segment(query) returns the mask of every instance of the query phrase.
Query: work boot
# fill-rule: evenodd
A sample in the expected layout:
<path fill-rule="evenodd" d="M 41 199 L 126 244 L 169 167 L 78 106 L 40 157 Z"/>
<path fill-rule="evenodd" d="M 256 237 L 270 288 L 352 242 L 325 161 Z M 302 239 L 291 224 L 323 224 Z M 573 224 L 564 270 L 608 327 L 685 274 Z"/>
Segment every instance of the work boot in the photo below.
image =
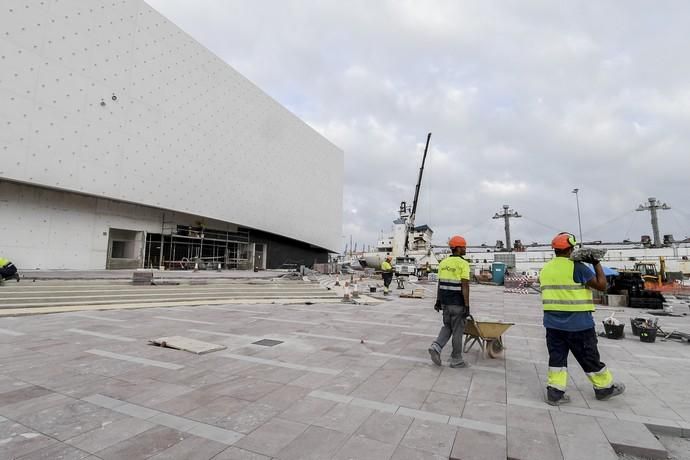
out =
<path fill-rule="evenodd" d="M 467 368 L 471 366 L 468 363 L 463 360 L 459 360 L 451 359 L 451 361 L 449 365 L 449 367 L 454 368 Z"/>
<path fill-rule="evenodd" d="M 614 383 L 611 387 L 604 389 L 595 389 L 595 395 L 597 400 L 605 401 L 613 397 L 624 393 L 625 389 L 625 385 L 622 383 Z"/>
<path fill-rule="evenodd" d="M 553 406 L 558 406 L 564 404 L 570 403 L 570 397 L 562 391 L 555 389 L 551 387 L 547 387 L 547 394 L 546 403 Z"/>
<path fill-rule="evenodd" d="M 439 366 L 443 365 L 442 364 L 440 353 L 440 350 L 441 352 L 439 345 L 434 342 L 429 348 L 428 351 L 430 355 L 432 361 L 435 365 Z"/>

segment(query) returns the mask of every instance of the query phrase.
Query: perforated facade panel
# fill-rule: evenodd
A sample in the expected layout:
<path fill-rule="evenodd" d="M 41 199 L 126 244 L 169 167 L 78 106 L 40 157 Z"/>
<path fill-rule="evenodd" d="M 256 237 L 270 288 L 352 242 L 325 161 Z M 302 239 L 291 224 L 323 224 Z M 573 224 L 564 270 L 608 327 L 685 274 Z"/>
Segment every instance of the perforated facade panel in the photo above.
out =
<path fill-rule="evenodd" d="M 141 0 L 62 0 L 3 0 L 0 13 L 0 178 L 178 211 L 271 232 L 328 249 L 340 247 L 344 153 Z"/>

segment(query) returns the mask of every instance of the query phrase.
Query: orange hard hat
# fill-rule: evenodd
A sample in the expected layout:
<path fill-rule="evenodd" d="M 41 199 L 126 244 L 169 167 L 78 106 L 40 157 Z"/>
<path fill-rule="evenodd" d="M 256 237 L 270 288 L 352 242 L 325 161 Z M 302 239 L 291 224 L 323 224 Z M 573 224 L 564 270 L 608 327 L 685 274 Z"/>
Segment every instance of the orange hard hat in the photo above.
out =
<path fill-rule="evenodd" d="M 462 247 L 466 247 L 467 245 L 466 240 L 462 236 L 456 235 L 452 237 L 451 237 L 448 244 L 450 248 Z"/>
<path fill-rule="evenodd" d="M 551 244 L 552 248 L 561 250 L 568 249 L 575 246 L 577 242 L 574 235 L 570 233 L 566 232 L 562 232 L 554 237 Z"/>

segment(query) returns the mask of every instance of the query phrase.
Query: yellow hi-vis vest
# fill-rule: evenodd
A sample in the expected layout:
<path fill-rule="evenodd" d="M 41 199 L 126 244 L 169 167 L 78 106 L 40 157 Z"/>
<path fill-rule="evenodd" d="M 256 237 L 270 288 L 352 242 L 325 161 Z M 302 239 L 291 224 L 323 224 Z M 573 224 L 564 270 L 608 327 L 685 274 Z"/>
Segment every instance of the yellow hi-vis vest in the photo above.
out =
<path fill-rule="evenodd" d="M 384 261 L 381 265 L 381 270 L 384 272 L 391 272 L 392 270 L 392 266 L 388 261 Z"/>
<path fill-rule="evenodd" d="M 1 257 L 0 258 L 0 268 L 1 268 L 9 264 L 10 262 L 10 261 Z"/>
<path fill-rule="evenodd" d="M 544 266 L 539 276 L 541 287 L 543 310 L 548 311 L 575 312 L 586 312 L 595 310 L 595 306 L 593 302 L 592 292 L 583 284 L 577 283 L 573 280 L 574 270 L 574 262 L 565 257 L 555 257 Z"/>

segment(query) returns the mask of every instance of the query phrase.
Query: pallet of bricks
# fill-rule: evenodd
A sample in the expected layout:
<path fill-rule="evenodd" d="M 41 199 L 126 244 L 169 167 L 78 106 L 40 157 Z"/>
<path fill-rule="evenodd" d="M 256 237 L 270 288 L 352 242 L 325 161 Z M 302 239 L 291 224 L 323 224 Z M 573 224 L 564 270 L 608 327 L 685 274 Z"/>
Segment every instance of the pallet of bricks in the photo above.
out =
<path fill-rule="evenodd" d="M 529 277 L 525 275 L 517 275 L 505 277 L 504 282 L 504 292 L 509 293 L 526 294 L 530 293 L 530 288 L 535 281 L 536 283 L 536 279 Z"/>

